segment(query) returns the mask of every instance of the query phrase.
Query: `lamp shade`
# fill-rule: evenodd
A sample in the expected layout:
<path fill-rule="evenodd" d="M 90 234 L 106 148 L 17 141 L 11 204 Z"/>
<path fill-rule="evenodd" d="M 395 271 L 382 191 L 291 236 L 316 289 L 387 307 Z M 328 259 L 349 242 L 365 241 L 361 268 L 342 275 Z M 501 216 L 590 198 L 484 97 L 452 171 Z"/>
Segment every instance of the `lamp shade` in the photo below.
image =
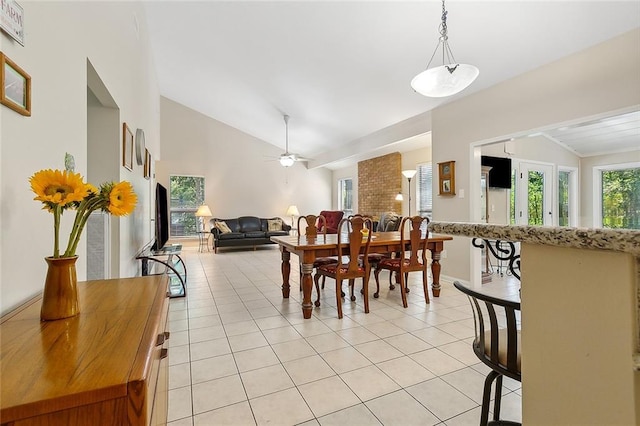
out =
<path fill-rule="evenodd" d="M 398 193 L 395 198 L 396 201 L 403 201 L 403 195 L 402 193 Z"/>
<path fill-rule="evenodd" d="M 406 178 L 410 179 L 418 172 L 414 169 L 410 170 L 403 170 L 402 173 Z"/>
<path fill-rule="evenodd" d="M 428 69 L 415 76 L 411 82 L 412 88 L 417 92 L 425 96 L 432 97 L 446 97 L 458 93 L 466 88 L 478 77 L 479 73 L 478 68 L 472 65 L 464 64 L 450 64 Z"/>
<path fill-rule="evenodd" d="M 296 205 L 290 205 L 287 210 L 286 215 L 289 216 L 299 216 L 300 214 Z"/>
<path fill-rule="evenodd" d="M 209 217 L 213 216 L 213 215 L 208 205 L 203 205 L 199 207 L 195 214 L 195 216 L 200 217 Z"/>

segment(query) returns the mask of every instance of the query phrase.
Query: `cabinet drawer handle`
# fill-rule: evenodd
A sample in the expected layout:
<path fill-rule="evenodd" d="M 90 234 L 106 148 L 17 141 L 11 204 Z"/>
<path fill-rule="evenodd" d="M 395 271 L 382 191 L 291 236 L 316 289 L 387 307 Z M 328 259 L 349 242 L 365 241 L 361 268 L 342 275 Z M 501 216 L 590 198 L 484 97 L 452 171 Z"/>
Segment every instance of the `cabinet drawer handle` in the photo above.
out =
<path fill-rule="evenodd" d="M 169 339 L 170 335 L 170 332 L 166 331 L 157 336 L 156 346 L 158 346 L 162 345 L 165 341 Z"/>
<path fill-rule="evenodd" d="M 160 359 L 165 359 L 168 355 L 168 349 L 166 348 L 164 348 L 161 350 Z"/>
<path fill-rule="evenodd" d="M 156 346 L 161 346 L 164 342 L 166 339 L 166 337 L 164 333 L 163 334 L 159 334 L 157 337 Z"/>

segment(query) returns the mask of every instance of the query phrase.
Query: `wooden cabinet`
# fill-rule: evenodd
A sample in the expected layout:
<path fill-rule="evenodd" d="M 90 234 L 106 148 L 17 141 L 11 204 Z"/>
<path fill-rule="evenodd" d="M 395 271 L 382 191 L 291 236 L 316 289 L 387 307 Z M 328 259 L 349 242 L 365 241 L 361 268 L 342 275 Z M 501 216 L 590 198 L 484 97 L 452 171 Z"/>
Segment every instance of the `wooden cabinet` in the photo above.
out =
<path fill-rule="evenodd" d="M 168 312 L 167 275 L 160 275 L 136 278 L 78 282 L 81 314 L 73 318 L 47 322 L 39 321 L 41 298 L 34 299 L 0 319 L 0 374 L 1 379 L 0 400 L 0 422 L 4 425 L 153 425 L 166 424 L 167 418 L 168 377 L 167 318 Z"/>

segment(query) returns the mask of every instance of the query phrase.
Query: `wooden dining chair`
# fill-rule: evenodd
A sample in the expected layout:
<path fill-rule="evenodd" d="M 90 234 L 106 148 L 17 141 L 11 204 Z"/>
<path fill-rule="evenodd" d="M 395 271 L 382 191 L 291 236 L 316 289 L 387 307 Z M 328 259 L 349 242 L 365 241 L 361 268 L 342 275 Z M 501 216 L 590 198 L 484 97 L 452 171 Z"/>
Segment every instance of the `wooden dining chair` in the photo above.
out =
<path fill-rule="evenodd" d="M 343 317 L 342 306 L 342 280 L 349 280 L 350 294 L 351 300 L 355 302 L 354 287 L 356 278 L 363 278 L 363 293 L 365 313 L 369 313 L 368 290 L 368 283 L 370 272 L 370 265 L 368 259 L 369 248 L 372 235 L 370 231 L 365 237 L 362 232 L 363 229 L 372 227 L 371 219 L 359 217 L 341 219 L 338 229 L 337 249 L 340 261 L 339 263 L 323 265 L 316 268 L 316 273 L 314 277 L 318 299 L 315 306 L 320 306 L 320 296 L 319 281 L 320 277 L 328 277 L 336 281 L 336 300 L 339 319 Z"/>
<path fill-rule="evenodd" d="M 318 235 L 322 235 L 325 242 L 327 233 L 326 218 L 322 215 L 306 215 L 304 216 L 300 216 L 297 223 L 298 227 L 298 234 L 300 238 L 302 228 L 305 229 L 305 235 L 309 237 L 318 237 Z M 338 257 L 319 257 L 314 260 L 313 269 L 323 265 L 338 263 Z M 302 291 L 302 268 L 300 268 L 300 291 Z M 322 287 L 324 288 L 325 281 L 323 277 Z M 300 227 L 304 222 L 304 228 Z M 315 305 L 319 307 L 319 304 Z"/>
<path fill-rule="evenodd" d="M 506 376 L 521 382 L 521 334 L 518 328 L 518 317 L 521 307 L 519 302 L 501 299 L 483 294 L 470 289 L 455 281 L 454 285 L 457 289 L 468 296 L 474 316 L 475 336 L 472 345 L 474 352 L 479 359 L 491 369 L 485 380 L 480 425 L 484 426 L 489 424 L 488 419 L 492 385 L 495 380 L 493 420 L 490 424 L 511 425 L 520 425 L 520 423 L 509 421 L 499 420 L 502 390 L 502 377 Z"/>
<path fill-rule="evenodd" d="M 367 255 L 369 262 L 370 266 L 372 270 L 376 270 L 375 269 L 380 261 L 391 257 L 391 253 L 370 253 Z M 349 215 L 349 219 L 356 217 L 367 218 L 371 220 L 371 222 L 366 222 L 365 226 L 370 227 L 368 232 L 374 232 L 375 227 L 372 216 L 359 214 Z M 362 295 L 364 292 L 364 287 L 359 291 Z M 364 255 L 360 255 L 361 258 Z M 378 298 L 377 294 L 375 297 Z M 390 283 L 391 286 L 391 280 Z"/>
<path fill-rule="evenodd" d="M 401 246 L 406 248 L 409 244 L 409 250 L 402 250 L 393 258 L 382 259 L 377 265 L 375 270 L 376 290 L 374 294 L 374 298 L 379 297 L 379 275 L 382 270 L 389 270 L 391 275 L 395 272 L 399 277 L 403 307 L 408 308 L 406 292 L 407 293 L 408 272 L 422 271 L 424 296 L 426 303 L 429 303 L 428 284 L 428 260 L 426 256 L 426 249 L 428 238 L 427 226 L 430 219 L 417 216 L 403 218 L 400 227 Z M 390 286 L 391 291 L 395 288 L 392 284 Z"/>

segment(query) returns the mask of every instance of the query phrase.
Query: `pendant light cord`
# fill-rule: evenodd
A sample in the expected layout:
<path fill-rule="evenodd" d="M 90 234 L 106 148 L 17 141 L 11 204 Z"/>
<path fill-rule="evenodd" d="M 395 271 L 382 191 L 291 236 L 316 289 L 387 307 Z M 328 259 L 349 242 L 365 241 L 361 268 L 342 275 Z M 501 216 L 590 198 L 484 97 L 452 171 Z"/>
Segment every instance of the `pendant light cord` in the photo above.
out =
<path fill-rule="evenodd" d="M 449 72 L 453 73 L 458 66 L 451 50 L 448 43 L 447 13 L 445 6 L 445 0 L 442 0 L 442 11 L 441 22 L 439 30 L 440 34 L 439 42 L 436 47 L 427 65 L 426 69 L 428 69 L 436 53 L 442 44 L 442 61 L 443 65 L 448 64 L 457 64 L 452 67 L 446 67 Z"/>

